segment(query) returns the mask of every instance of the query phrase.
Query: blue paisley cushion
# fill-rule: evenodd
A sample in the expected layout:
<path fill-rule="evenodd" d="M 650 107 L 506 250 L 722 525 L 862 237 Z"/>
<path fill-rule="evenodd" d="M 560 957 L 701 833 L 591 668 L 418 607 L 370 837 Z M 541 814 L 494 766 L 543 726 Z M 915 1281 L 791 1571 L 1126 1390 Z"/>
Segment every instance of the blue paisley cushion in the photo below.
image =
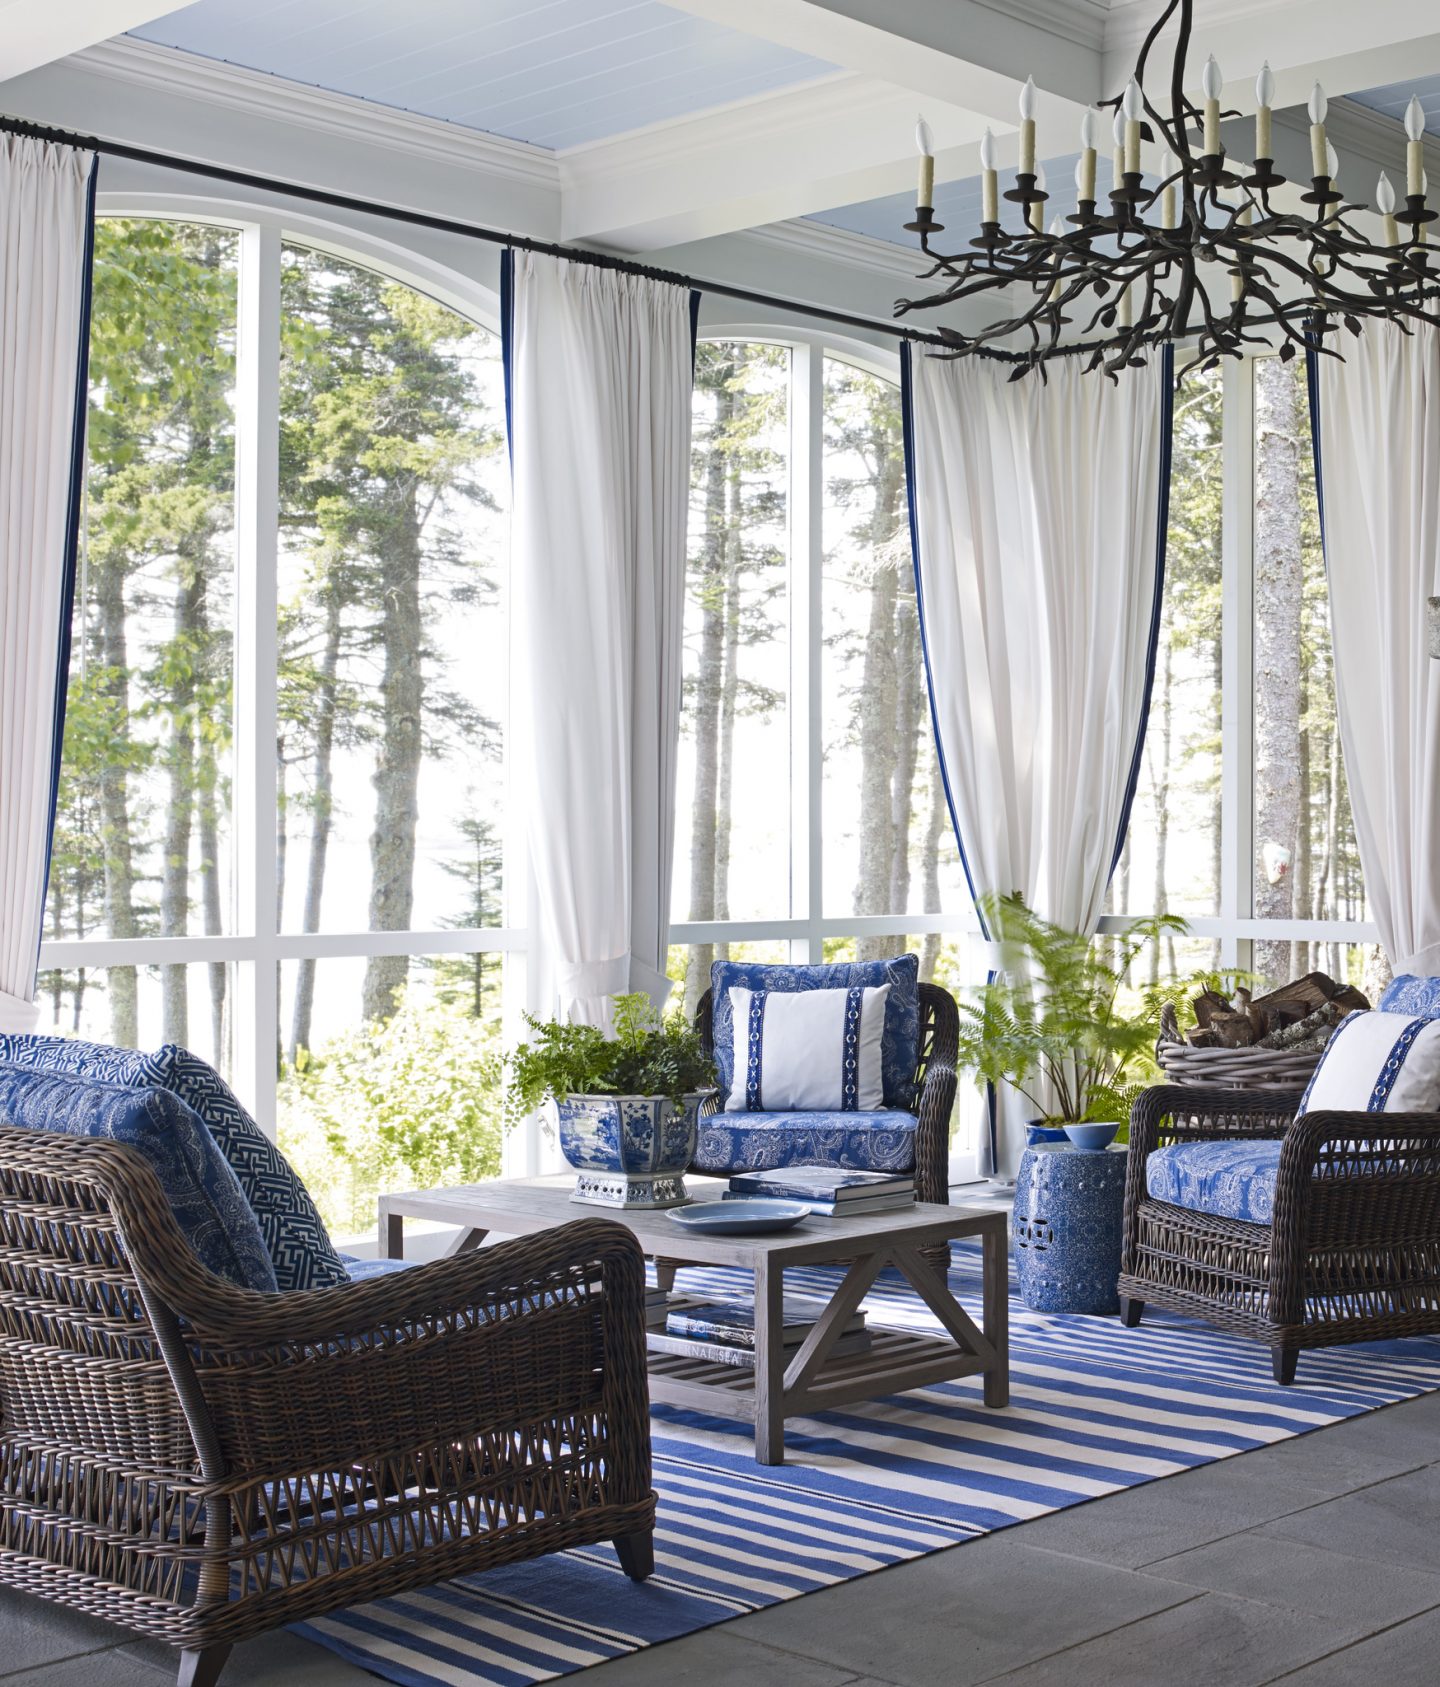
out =
<path fill-rule="evenodd" d="M 264 1135 L 223 1079 L 204 1060 L 176 1044 L 167 1044 L 150 1054 L 66 1038 L 31 1035 L 0 1035 L 0 1059 L 44 1070 L 77 1074 L 133 1088 L 156 1086 L 175 1095 L 198 1114 L 234 1172 L 254 1212 L 273 1263 L 277 1285 L 283 1291 L 339 1286 L 348 1281 L 343 1263 L 306 1188 L 276 1145 Z"/>
<path fill-rule="evenodd" d="M 712 1035 L 722 1097 L 727 1101 L 735 1079 L 735 1045 L 731 988 L 769 992 L 873 988 L 889 984 L 882 1042 L 882 1089 L 885 1108 L 907 1108 L 912 1104 L 919 1058 L 918 956 L 909 954 L 878 961 L 803 965 L 716 961 L 712 966 Z"/>
<path fill-rule="evenodd" d="M 1158 1201 L 1219 1217 L 1268 1225 L 1272 1221 L 1281 1142 L 1275 1139 L 1241 1141 L 1216 1141 L 1172 1144 L 1152 1152 L 1145 1161 L 1147 1194 Z"/>
<path fill-rule="evenodd" d="M 701 1120 L 694 1167 L 698 1172 L 729 1173 L 803 1165 L 867 1171 L 913 1171 L 915 1167 L 915 1135 L 919 1123 L 913 1114 L 897 1110 L 868 1111 L 803 1111 L 764 1113 L 714 1113 Z"/>
<path fill-rule="evenodd" d="M 737 1079 L 724 1105 L 727 1112 L 771 1112 L 789 1110 L 867 1111 L 879 1108 L 883 1102 L 882 1047 L 885 1011 L 890 986 L 775 992 L 731 987 L 731 1022 L 738 1027 L 741 1046 Z"/>
<path fill-rule="evenodd" d="M 174 1094 L 159 1088 L 122 1085 L 6 1062 L 0 1064 L 0 1120 L 17 1128 L 80 1137 L 103 1137 L 130 1145 L 145 1157 L 155 1172 L 182 1234 L 204 1266 L 237 1286 L 271 1292 L 278 1287 L 270 1256 L 255 1216 L 236 1177 L 198 1115 Z"/>
<path fill-rule="evenodd" d="M 1440 1018 L 1440 978 L 1403 974 L 1392 980 L 1383 993 L 1377 1006 L 1379 1011 L 1403 1014 L 1411 1017 Z"/>
<path fill-rule="evenodd" d="M 1440 1020 L 1395 1012 L 1353 1012 L 1341 1022 L 1328 1042 L 1302 1099 L 1297 1115 L 1329 1110 L 1395 1114 L 1440 1112 Z"/>

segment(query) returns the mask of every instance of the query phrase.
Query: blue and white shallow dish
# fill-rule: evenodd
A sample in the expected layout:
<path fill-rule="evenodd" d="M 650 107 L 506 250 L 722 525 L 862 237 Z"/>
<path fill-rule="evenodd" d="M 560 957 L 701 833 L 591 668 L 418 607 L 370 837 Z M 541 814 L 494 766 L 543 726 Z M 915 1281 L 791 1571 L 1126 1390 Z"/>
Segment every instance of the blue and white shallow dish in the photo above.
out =
<path fill-rule="evenodd" d="M 670 1211 L 668 1215 L 673 1222 L 686 1229 L 706 1234 L 737 1235 L 777 1233 L 792 1228 L 810 1215 L 810 1208 L 802 1203 L 781 1198 L 729 1198 L 721 1202 L 706 1201 Z"/>

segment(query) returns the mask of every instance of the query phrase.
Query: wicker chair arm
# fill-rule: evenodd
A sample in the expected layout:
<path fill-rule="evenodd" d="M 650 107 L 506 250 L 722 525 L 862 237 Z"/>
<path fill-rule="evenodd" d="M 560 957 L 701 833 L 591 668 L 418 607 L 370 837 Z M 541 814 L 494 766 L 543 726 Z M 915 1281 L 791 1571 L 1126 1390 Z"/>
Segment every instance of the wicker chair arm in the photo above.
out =
<path fill-rule="evenodd" d="M 1146 1160 L 1164 1142 L 1285 1138 L 1302 1098 L 1302 1092 L 1164 1085 L 1146 1089 L 1132 1105 L 1124 1207 L 1124 1269 L 1130 1270 L 1139 1233 L 1139 1209 L 1146 1195 Z"/>
<path fill-rule="evenodd" d="M 948 1203 L 949 1128 L 957 1090 L 957 1072 L 953 1062 L 932 1058 L 926 1062 L 923 1080 L 919 1088 L 915 1161 L 917 1196 L 922 1202 Z"/>

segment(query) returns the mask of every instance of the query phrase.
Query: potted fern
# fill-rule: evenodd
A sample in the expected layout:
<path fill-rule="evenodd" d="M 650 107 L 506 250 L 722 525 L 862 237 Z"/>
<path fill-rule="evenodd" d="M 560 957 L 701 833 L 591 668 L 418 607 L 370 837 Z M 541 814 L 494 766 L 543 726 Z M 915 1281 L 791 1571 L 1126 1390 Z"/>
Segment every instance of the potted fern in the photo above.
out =
<path fill-rule="evenodd" d="M 681 1205 L 688 1201 L 683 1175 L 696 1153 L 699 1106 L 714 1089 L 717 1074 L 692 1025 L 679 1015 L 663 1016 L 643 992 L 613 996 L 613 1036 L 589 1025 L 526 1018 L 535 1040 L 520 1044 L 505 1059 L 507 1112 L 517 1119 L 550 1102 L 558 1115 L 560 1147 L 577 1174 L 574 1201 L 614 1207 L 653 1208 Z"/>
<path fill-rule="evenodd" d="M 985 898 L 981 905 L 986 924 L 1000 950 L 1002 970 L 960 1002 L 961 1027 L 957 1064 L 972 1070 L 981 1084 L 1009 1084 L 1037 1110 L 1030 1140 L 1072 1140 L 1078 1146 L 1105 1147 L 1125 1126 L 1134 1097 L 1155 1077 L 1153 1058 L 1160 1005 L 1177 987 L 1148 986 L 1138 991 L 1139 1013 L 1127 1002 L 1126 977 L 1150 944 L 1188 929 L 1182 918 L 1164 915 L 1133 920 L 1118 934 L 1099 940 L 1066 930 L 1032 912 L 1019 896 Z"/>

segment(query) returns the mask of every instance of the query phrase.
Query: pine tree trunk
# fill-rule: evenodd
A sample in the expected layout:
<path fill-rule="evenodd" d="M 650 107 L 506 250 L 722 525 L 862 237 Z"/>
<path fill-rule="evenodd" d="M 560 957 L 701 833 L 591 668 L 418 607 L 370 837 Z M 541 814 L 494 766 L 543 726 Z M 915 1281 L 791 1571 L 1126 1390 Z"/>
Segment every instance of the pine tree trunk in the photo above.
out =
<path fill-rule="evenodd" d="M 119 940 L 139 936 L 134 904 L 135 881 L 130 827 L 127 750 L 130 738 L 128 692 L 129 670 L 124 596 L 125 559 L 117 553 L 92 564 L 99 672 L 91 681 L 106 699 L 108 721 L 114 752 L 101 758 L 99 777 L 101 834 L 105 872 L 104 894 L 105 926 L 110 937 Z M 139 1038 L 137 973 L 133 965 L 108 968 L 107 985 L 112 1041 L 120 1047 L 136 1047 Z"/>
<path fill-rule="evenodd" d="M 217 806 L 217 769 L 212 747 L 202 736 L 200 743 L 198 798 L 198 818 L 201 858 L 202 911 L 206 935 L 221 935 L 223 922 L 219 862 L 219 820 Z M 227 1044 L 228 972 L 226 962 L 211 962 L 209 966 L 211 1014 L 212 1058 L 217 1067 L 224 1065 Z"/>
<path fill-rule="evenodd" d="M 896 749 L 894 736 L 897 716 L 895 625 L 896 574 L 890 567 L 877 568 L 870 584 L 869 609 L 860 687 L 859 728 L 860 774 L 854 809 L 859 831 L 859 858 L 851 911 L 862 916 L 889 913 L 893 845 L 892 772 Z M 889 951 L 889 940 L 860 938 L 856 947 L 857 959 L 869 960 Z"/>
<path fill-rule="evenodd" d="M 370 930 L 408 930 L 412 917 L 424 692 L 420 582 L 421 560 L 420 528 L 412 490 L 407 495 L 381 553 L 381 644 L 384 662 L 380 697 L 382 728 L 375 773 L 376 817 L 371 843 L 372 882 L 369 909 Z M 398 1010 L 410 963 L 407 956 L 372 956 L 366 965 L 361 1012 L 368 1023 L 389 1021 Z"/>
<path fill-rule="evenodd" d="M 333 750 L 336 712 L 336 692 L 342 625 L 340 597 L 333 584 L 326 593 L 324 641 L 315 702 L 312 775 L 313 791 L 302 932 L 319 932 L 329 843 L 333 827 Z M 317 963 L 312 957 L 298 960 L 288 1059 L 293 1066 L 299 1051 L 310 1047 Z"/>
<path fill-rule="evenodd" d="M 1288 852 L 1293 865 L 1298 835 L 1301 796 L 1299 778 L 1302 564 L 1300 489 L 1300 443 L 1296 429 L 1292 370 L 1278 359 L 1262 358 L 1254 364 L 1255 420 L 1255 652 L 1255 822 L 1256 828 L 1255 913 L 1258 918 L 1287 919 L 1293 915 L 1293 881 L 1287 870 L 1273 883 L 1262 865 L 1266 844 Z M 1290 944 L 1266 939 L 1255 945 L 1255 970 L 1272 985 L 1284 982 L 1290 966 Z"/>
<path fill-rule="evenodd" d="M 196 665 L 200 659 L 203 630 L 205 584 L 202 557 L 182 552 L 174 602 L 173 643 L 179 654 L 169 692 L 170 737 L 165 756 L 167 788 L 160 898 L 161 935 L 182 936 L 188 932 L 190 855 L 196 788 L 195 741 Z M 184 1045 L 189 1041 L 187 969 L 183 963 L 161 966 L 164 1040 Z"/>
<path fill-rule="evenodd" d="M 706 458 L 703 550 L 700 559 L 700 641 L 690 716 L 695 736 L 695 770 L 690 822 L 690 921 L 712 921 L 715 917 L 716 812 L 719 769 L 719 728 L 724 656 L 726 541 L 726 478 L 723 452 L 713 444 Z M 691 1018 L 709 984 L 714 945 L 696 944 L 687 953 L 684 993 L 684 1013 Z M 734 365 L 728 361 L 720 368 L 721 382 L 716 392 L 715 437 L 720 438 L 734 411 L 734 395 L 727 384 Z"/>
<path fill-rule="evenodd" d="M 1312 893 L 1312 848 L 1309 809 L 1311 743 L 1309 730 L 1302 724 L 1299 736 L 1298 776 L 1300 807 L 1298 818 L 1293 893 L 1293 907 L 1297 918 L 1313 918 Z M 1290 968 L 1292 977 L 1303 978 L 1311 969 L 1311 953 L 1308 941 L 1294 941 L 1291 946 Z M 1301 723 L 1307 719 L 1308 707 L 1306 676 L 1301 666 L 1299 709 Z"/>
<path fill-rule="evenodd" d="M 919 748 L 924 730 L 924 686 L 916 609 L 913 594 L 902 590 L 897 595 L 896 618 L 897 709 L 895 774 L 892 784 L 891 826 L 892 852 L 889 910 L 900 915 L 908 911 L 910 903 L 910 836 Z"/>

